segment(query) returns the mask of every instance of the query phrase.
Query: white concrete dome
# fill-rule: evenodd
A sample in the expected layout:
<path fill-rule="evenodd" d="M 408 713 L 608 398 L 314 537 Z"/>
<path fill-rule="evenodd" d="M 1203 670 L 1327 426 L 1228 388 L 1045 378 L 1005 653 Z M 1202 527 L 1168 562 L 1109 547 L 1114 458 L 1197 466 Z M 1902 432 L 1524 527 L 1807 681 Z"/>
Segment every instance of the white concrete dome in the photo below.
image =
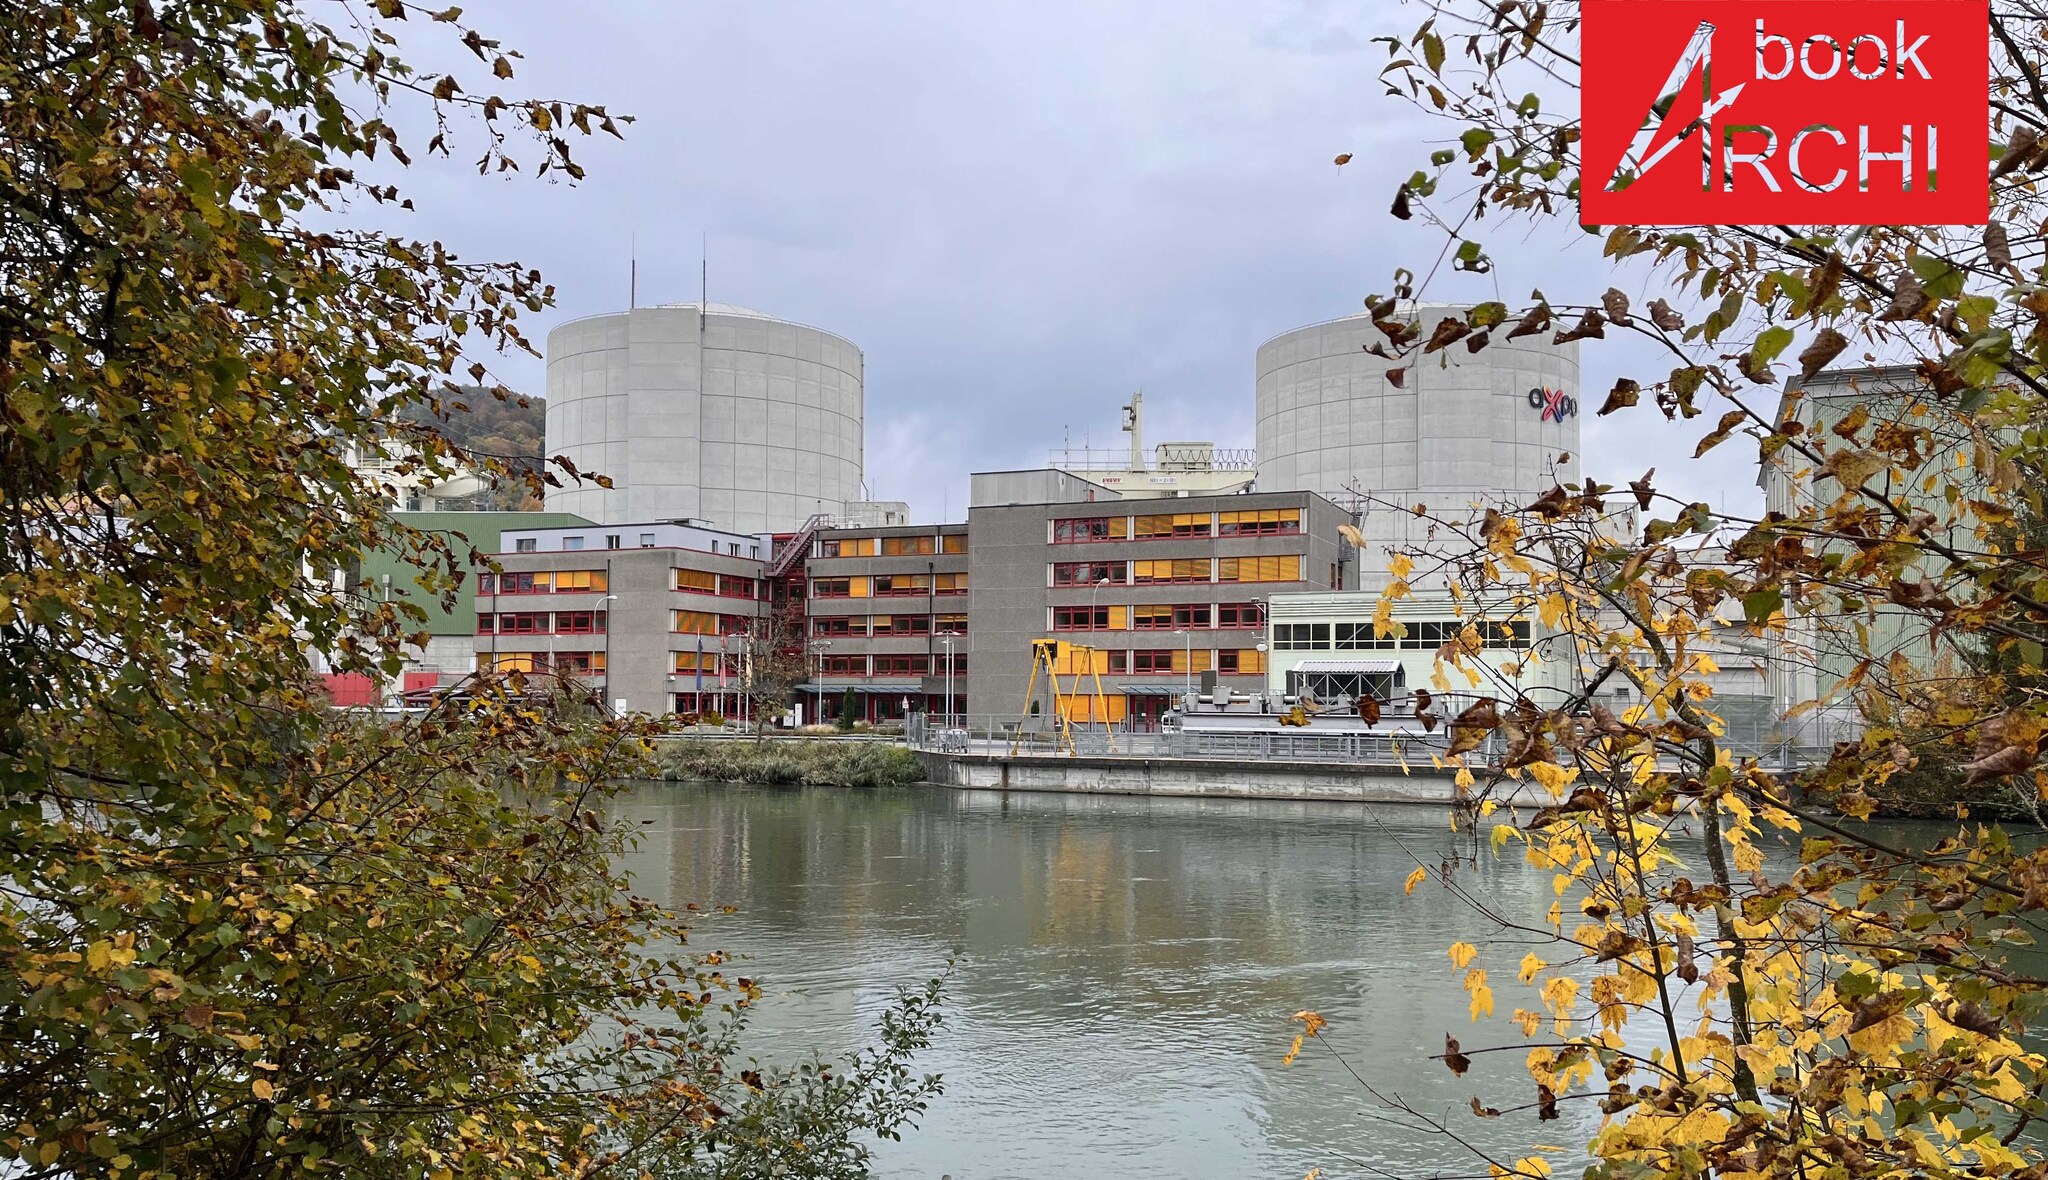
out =
<path fill-rule="evenodd" d="M 836 515 L 862 496 L 864 428 L 864 359 L 859 347 L 837 335 L 725 303 L 663 305 L 574 320 L 557 327 L 546 337 L 548 455 L 564 455 L 582 471 L 610 477 L 610 490 L 588 482 L 548 490 L 546 508 L 613 524 L 693 517 L 735 532 L 789 531 L 817 511 Z"/>
<path fill-rule="evenodd" d="M 1257 350 L 1255 400 L 1259 490 L 1312 490 L 1348 505 L 1355 492 L 1448 513 L 1477 502 L 1528 502 L 1557 482 L 1577 479 L 1580 457 L 1579 361 L 1576 343 L 1552 344 L 1553 330 L 1506 342 L 1504 326 L 1495 330 L 1491 343 L 1475 355 L 1460 341 L 1432 354 L 1393 363 L 1366 350 L 1387 341 L 1365 313 L 1298 328 L 1269 339 Z M 1408 544 L 1420 524 L 1400 513 L 1368 512 L 1360 525 L 1374 545 Z M 1426 339 L 1442 318 L 1464 315 L 1463 306 L 1423 304 L 1405 310 Z M 1386 379 L 1387 369 L 1405 362 L 1404 381 L 1399 389 Z M 1373 558 L 1360 571 L 1370 577 Z"/>

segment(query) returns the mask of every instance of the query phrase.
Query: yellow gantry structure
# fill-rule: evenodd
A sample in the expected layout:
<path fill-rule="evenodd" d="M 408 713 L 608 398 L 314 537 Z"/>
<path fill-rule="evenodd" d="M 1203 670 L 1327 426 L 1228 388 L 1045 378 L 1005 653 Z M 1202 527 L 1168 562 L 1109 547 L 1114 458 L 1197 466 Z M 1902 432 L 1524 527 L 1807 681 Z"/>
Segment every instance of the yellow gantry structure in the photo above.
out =
<path fill-rule="evenodd" d="M 1075 742 L 1075 715 L 1085 704 L 1089 721 L 1099 720 L 1103 724 L 1109 752 L 1116 752 L 1107 699 L 1099 677 L 1107 654 L 1087 646 L 1050 639 L 1033 640 L 1032 651 L 1033 664 L 1010 754 L 1017 755 L 1034 700 L 1039 677 L 1042 671 L 1053 694 L 1053 723 L 1057 748 L 1071 756 L 1077 753 Z M 1083 694 L 1083 675 L 1092 682 L 1092 694 Z M 1063 690 L 1060 677 L 1064 674 L 1071 676 L 1071 687 Z"/>

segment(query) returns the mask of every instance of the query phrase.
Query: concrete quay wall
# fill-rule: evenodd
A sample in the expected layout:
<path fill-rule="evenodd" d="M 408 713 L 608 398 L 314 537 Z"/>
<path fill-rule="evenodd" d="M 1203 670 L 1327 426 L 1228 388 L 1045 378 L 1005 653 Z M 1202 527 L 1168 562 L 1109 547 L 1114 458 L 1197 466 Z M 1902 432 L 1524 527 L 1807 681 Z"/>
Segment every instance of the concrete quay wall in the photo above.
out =
<path fill-rule="evenodd" d="M 1454 772 L 1425 763 L 1405 771 L 1396 766 L 1273 761 L 1254 763 L 1225 760 L 1095 756 L 1021 755 L 1013 757 L 919 751 L 929 782 L 962 788 L 1063 793 L 1153 795 L 1447 805 L 1455 799 Z M 1549 801 L 1542 790 L 1524 781 L 1494 795 L 1499 801 L 1537 805 Z"/>

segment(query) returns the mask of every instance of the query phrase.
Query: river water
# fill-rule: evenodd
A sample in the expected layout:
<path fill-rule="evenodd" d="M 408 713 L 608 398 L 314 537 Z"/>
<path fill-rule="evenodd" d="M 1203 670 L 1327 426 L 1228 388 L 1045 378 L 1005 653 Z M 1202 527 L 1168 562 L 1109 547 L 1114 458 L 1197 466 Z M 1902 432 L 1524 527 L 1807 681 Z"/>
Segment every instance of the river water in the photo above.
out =
<path fill-rule="evenodd" d="M 961 1180 L 1074 1177 L 1304 1177 L 1484 1175 L 1465 1150 L 1380 1105 L 1347 1070 L 1486 1148 L 1518 1157 L 1536 1144 L 1584 1144 L 1593 1110 L 1568 1104 L 1563 1120 L 1539 1125 L 1532 1110 L 1480 1121 L 1468 1108 L 1474 1094 L 1501 1108 L 1534 1100 L 1517 1052 L 1487 1055 L 1462 1079 L 1434 1060 L 1448 1031 L 1471 1046 L 1520 1041 L 1505 1019 L 1517 1006 L 1538 1006 L 1513 977 L 1526 946 L 1487 933 L 1465 904 L 1432 882 L 1404 897 L 1403 878 L 1458 843 L 1440 811 L 1425 807 L 970 792 L 932 787 L 869 791 L 649 783 L 627 794 L 622 808 L 646 835 L 630 864 L 637 891 L 668 903 L 732 904 L 737 913 L 707 916 L 692 936 L 697 948 L 735 951 L 768 991 L 748 1039 L 752 1052 L 775 1061 L 862 1045 L 894 990 L 930 978 L 956 957 L 941 1028 L 918 1068 L 944 1074 L 946 1091 L 902 1142 L 880 1145 L 877 1176 Z M 1552 900 L 1550 881 L 1511 853 L 1464 870 L 1460 880 L 1486 902 L 1538 923 Z M 1475 1026 L 1445 947 L 1462 936 L 1481 944 L 1499 1018 Z M 1301 1008 L 1323 1013 L 1334 1052 L 1311 1045 L 1291 1067 L 1280 1065 Z M 1576 1152 L 1555 1158 L 1567 1173 Z"/>

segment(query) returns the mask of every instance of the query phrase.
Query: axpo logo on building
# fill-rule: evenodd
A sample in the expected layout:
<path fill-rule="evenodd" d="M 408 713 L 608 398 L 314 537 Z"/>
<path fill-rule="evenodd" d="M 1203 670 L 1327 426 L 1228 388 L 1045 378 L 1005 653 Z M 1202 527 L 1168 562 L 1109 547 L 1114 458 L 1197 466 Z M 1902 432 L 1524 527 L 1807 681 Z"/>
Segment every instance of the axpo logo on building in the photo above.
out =
<path fill-rule="evenodd" d="M 1982 224 L 1989 211 L 1989 33 L 1987 0 L 1582 0 L 1582 221 L 1598 225 L 1763 224 Z"/>

